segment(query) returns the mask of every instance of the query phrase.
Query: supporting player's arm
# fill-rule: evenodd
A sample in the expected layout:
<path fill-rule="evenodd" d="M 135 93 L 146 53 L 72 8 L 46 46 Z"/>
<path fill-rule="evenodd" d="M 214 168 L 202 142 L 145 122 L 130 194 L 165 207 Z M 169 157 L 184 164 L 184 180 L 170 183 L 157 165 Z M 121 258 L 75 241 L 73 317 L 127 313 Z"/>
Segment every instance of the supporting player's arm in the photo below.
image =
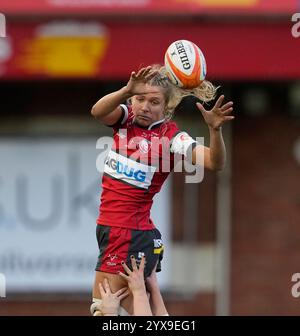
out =
<path fill-rule="evenodd" d="M 222 105 L 225 96 L 221 95 L 217 101 L 214 107 L 209 111 L 205 110 L 201 103 L 197 103 L 198 108 L 202 113 L 203 117 L 209 128 L 210 138 L 210 148 L 203 146 L 199 145 L 193 148 L 192 156 L 193 164 L 201 163 L 204 155 L 204 167 L 213 170 L 221 170 L 224 168 L 226 160 L 226 150 L 222 134 L 222 125 L 227 121 L 233 120 L 234 116 L 230 115 L 233 109 L 232 107 L 233 103 L 231 101 L 223 105 Z"/>
<path fill-rule="evenodd" d="M 156 267 L 155 267 L 152 272 L 150 276 L 146 278 L 146 287 L 148 291 L 150 294 L 150 301 L 151 309 L 153 313 L 154 316 L 167 316 L 168 312 L 165 306 L 159 287 L 156 275 Z"/>
<path fill-rule="evenodd" d="M 144 279 L 145 257 L 143 256 L 140 263 L 139 267 L 138 267 L 135 259 L 132 255 L 131 258 L 132 272 L 129 268 L 124 262 L 122 263 L 123 267 L 127 274 L 127 275 L 119 271 L 119 275 L 127 281 L 129 289 L 130 289 L 133 295 L 133 310 L 135 316 L 152 316 L 152 313 L 149 301 L 147 296 L 145 284 Z"/>

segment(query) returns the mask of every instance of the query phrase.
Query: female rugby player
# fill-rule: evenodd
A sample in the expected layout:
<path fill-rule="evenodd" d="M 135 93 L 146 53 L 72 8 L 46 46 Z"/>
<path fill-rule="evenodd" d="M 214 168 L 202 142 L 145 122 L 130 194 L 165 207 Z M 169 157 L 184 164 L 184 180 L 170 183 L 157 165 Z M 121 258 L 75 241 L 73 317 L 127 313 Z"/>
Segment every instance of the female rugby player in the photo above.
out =
<path fill-rule="evenodd" d="M 101 98 L 93 107 L 91 113 L 98 120 L 113 129 L 114 143 L 105 161 L 102 185 L 102 192 L 97 223 L 97 239 L 99 247 L 99 254 L 93 291 L 93 302 L 101 300 L 99 285 L 106 278 L 109 282 L 112 292 L 116 292 L 127 285 L 123 277 L 118 274 L 122 269 L 122 261 L 130 266 L 130 257 L 134 256 L 137 261 L 141 260 L 142 256 L 146 256 L 145 278 L 149 276 L 156 265 L 160 272 L 160 262 L 162 258 L 163 246 L 160 233 L 150 218 L 150 212 L 154 195 L 159 192 L 163 183 L 174 166 L 174 157 L 178 155 L 188 157 L 193 164 L 204 164 L 204 168 L 212 170 L 220 170 L 225 166 L 226 152 L 222 132 L 222 124 L 235 118 L 231 115 L 232 109 L 232 101 L 222 105 L 225 96 L 220 96 L 211 110 L 206 110 L 201 103 L 197 103 L 197 107 L 201 112 L 210 132 L 210 146 L 206 147 L 200 144 L 185 132 L 179 130 L 175 122 L 170 121 L 175 108 L 184 96 L 193 95 L 199 98 L 203 103 L 215 99 L 216 89 L 210 82 L 205 80 L 198 88 L 187 91 L 174 86 L 166 77 L 164 67 L 149 66 L 132 73 L 126 86 Z M 132 296 L 128 295 L 122 302 L 122 314 L 132 314 Z M 163 162 L 167 160 L 170 164 L 170 169 L 162 169 Z"/>

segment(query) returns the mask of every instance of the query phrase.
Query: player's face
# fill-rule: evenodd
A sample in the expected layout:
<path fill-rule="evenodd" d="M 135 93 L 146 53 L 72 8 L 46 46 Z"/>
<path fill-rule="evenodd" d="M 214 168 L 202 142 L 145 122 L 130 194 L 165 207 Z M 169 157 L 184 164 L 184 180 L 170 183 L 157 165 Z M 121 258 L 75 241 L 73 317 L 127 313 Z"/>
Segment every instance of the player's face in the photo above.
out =
<path fill-rule="evenodd" d="M 164 118 L 164 112 L 166 105 L 165 98 L 162 89 L 157 86 L 146 85 L 145 94 L 139 95 L 135 95 L 132 99 L 132 111 L 135 116 L 135 120 L 140 126 L 146 127 L 157 121 L 158 121 Z"/>

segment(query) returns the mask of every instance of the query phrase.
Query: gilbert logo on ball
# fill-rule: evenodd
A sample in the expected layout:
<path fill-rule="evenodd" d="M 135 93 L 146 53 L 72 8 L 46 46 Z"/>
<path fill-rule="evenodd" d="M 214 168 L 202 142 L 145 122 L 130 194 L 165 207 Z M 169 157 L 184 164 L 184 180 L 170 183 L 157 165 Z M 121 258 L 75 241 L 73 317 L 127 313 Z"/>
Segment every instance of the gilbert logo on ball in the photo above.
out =
<path fill-rule="evenodd" d="M 204 56 L 202 52 L 198 46 L 194 43 L 187 40 L 179 40 L 172 43 L 168 48 L 165 54 L 165 58 L 164 59 L 167 75 L 173 84 L 186 89 L 191 89 L 199 86 L 206 76 L 206 61 Z"/>

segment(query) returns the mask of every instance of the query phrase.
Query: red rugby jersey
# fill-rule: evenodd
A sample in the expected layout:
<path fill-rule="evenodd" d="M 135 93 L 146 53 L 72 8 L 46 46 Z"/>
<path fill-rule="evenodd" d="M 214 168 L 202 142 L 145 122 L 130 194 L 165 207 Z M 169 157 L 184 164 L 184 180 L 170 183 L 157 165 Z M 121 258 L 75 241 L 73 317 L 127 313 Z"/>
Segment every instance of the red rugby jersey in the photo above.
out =
<path fill-rule="evenodd" d="M 113 137 L 114 141 L 112 147 L 105 160 L 103 177 L 102 182 L 102 191 L 99 210 L 98 224 L 140 230 L 149 230 L 155 228 L 150 216 L 150 212 L 155 194 L 160 191 L 162 185 L 172 170 L 174 165 L 174 154 L 186 155 L 188 149 L 196 145 L 196 141 L 189 136 L 186 132 L 180 132 L 175 122 L 161 120 L 154 123 L 148 127 L 144 128 L 135 123 L 133 114 L 130 107 L 131 106 L 121 105 L 123 112 L 121 118 L 113 127 Z"/>

